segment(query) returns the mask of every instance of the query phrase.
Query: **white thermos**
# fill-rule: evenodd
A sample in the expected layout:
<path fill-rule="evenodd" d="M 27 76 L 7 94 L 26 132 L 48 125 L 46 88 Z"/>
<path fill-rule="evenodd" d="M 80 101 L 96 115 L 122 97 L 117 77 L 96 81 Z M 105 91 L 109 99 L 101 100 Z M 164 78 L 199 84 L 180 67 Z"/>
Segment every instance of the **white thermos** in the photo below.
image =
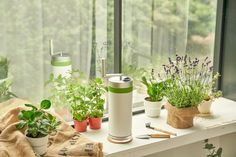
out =
<path fill-rule="evenodd" d="M 49 44 L 51 60 L 52 72 L 54 76 L 54 77 L 58 77 L 60 75 L 63 77 L 70 77 L 71 75 L 72 67 L 72 63 L 71 58 L 69 54 L 60 52 L 58 53 L 54 53 L 54 51 L 53 40 L 51 40 L 53 39 L 49 40 Z"/>
<path fill-rule="evenodd" d="M 58 54 L 53 54 L 51 57 L 52 72 L 54 75 L 54 77 L 58 77 L 60 75 L 63 77 L 70 77 L 71 75 L 72 67 L 71 56 L 70 58 L 69 54 L 65 53 L 56 53 Z"/>
<path fill-rule="evenodd" d="M 133 82 L 131 78 L 126 76 L 113 76 L 108 79 L 108 99 L 109 107 L 108 105 L 109 121 L 109 132 L 108 139 L 110 142 L 117 143 L 126 143 L 131 141 L 132 139 L 132 100 Z"/>

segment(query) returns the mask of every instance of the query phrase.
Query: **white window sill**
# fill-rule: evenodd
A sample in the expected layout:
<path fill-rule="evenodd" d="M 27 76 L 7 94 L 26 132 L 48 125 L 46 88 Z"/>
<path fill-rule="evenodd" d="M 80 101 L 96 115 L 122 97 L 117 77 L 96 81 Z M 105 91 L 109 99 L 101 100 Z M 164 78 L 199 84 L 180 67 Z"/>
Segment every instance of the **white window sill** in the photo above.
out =
<path fill-rule="evenodd" d="M 231 133 L 236 132 L 236 102 L 224 98 L 220 98 L 214 102 L 212 106 L 213 116 L 212 118 L 204 118 L 196 117 L 194 121 L 194 127 L 187 129 L 176 129 L 166 124 L 166 117 L 167 113 L 166 110 L 162 110 L 160 118 L 150 118 L 142 114 L 133 116 L 133 125 L 132 129 L 133 137 L 133 141 L 129 143 L 125 144 L 115 144 L 111 143 L 107 140 L 108 130 L 108 122 L 104 122 L 100 130 L 88 130 L 84 135 L 95 141 L 102 142 L 103 144 L 103 150 L 105 154 L 105 157 L 139 157 L 163 151 L 182 146 L 196 142 L 201 141 L 205 139 L 220 136 Z M 173 132 L 177 132 L 178 136 L 167 139 L 151 139 L 147 140 L 134 138 L 138 135 L 153 133 L 157 133 L 158 132 L 146 128 L 145 125 L 146 122 L 151 122 L 152 126 L 161 128 Z"/>

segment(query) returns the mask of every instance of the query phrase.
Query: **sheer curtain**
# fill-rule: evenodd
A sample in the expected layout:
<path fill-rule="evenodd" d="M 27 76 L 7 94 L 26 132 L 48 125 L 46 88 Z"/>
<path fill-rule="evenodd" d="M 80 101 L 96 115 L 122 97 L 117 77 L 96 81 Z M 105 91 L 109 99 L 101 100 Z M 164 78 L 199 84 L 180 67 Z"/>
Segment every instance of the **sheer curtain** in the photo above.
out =
<path fill-rule="evenodd" d="M 92 25 L 93 1 L 81 0 L 69 0 L 71 1 L 63 0 L 39 0 L 35 1 L 29 0 L 0 0 L 0 55 L 7 56 L 10 60 L 10 72 L 13 77 L 13 85 L 12 90 L 18 97 L 25 98 L 32 100 L 38 100 L 45 96 L 44 89 L 44 83 L 48 78 L 51 71 L 50 62 L 49 48 L 48 44 L 50 39 L 54 39 L 54 51 L 62 51 L 71 54 L 73 61 L 73 68 L 81 70 L 89 77 L 90 71 L 92 47 L 93 46 L 92 37 Z"/>
<path fill-rule="evenodd" d="M 189 4 L 189 0 L 178 0 L 180 1 L 172 0 L 139 0 L 131 1 L 133 0 L 123 1 L 123 45 L 125 45 L 123 48 L 123 62 L 126 62 L 123 66 L 124 69 L 128 69 L 125 66 L 130 65 L 135 66 L 138 68 L 143 67 L 148 68 L 146 67 L 160 66 L 165 59 L 169 56 L 173 56 L 177 53 L 185 53 L 187 43 L 188 21 Z"/>
<path fill-rule="evenodd" d="M 214 43 L 216 16 L 217 0 L 134 0 L 126 0 L 122 2 L 122 14 L 123 12 L 122 21 L 123 22 L 122 33 L 123 44 L 122 57 L 123 64 L 122 66 L 123 72 L 133 77 L 138 82 L 140 82 L 140 76 L 145 73 L 144 70 L 148 70 L 154 68 L 156 72 L 161 72 L 162 65 L 168 62 L 168 57 L 173 57 L 177 54 L 184 55 L 184 54 L 201 59 L 205 58 L 207 56 L 213 60 L 214 50 Z"/>

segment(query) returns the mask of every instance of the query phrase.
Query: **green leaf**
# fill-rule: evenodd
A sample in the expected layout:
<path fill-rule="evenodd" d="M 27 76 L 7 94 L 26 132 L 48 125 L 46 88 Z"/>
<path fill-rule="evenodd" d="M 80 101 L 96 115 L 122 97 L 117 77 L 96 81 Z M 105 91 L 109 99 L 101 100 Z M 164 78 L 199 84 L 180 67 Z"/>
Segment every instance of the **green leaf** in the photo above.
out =
<path fill-rule="evenodd" d="M 25 106 L 30 107 L 35 110 L 37 110 L 37 108 L 31 104 L 25 104 Z"/>
<path fill-rule="evenodd" d="M 49 109 L 51 106 L 51 102 L 50 101 L 45 99 L 46 100 L 41 101 L 40 107 L 42 108 L 40 109 Z"/>
<path fill-rule="evenodd" d="M 35 112 L 29 111 L 25 111 L 23 110 L 22 112 L 24 120 L 25 119 L 31 120 L 34 119 L 34 115 L 33 117 L 34 113 Z"/>
<path fill-rule="evenodd" d="M 19 129 L 21 129 L 25 127 L 27 123 L 24 121 L 20 121 L 20 122 L 16 124 L 16 128 Z"/>

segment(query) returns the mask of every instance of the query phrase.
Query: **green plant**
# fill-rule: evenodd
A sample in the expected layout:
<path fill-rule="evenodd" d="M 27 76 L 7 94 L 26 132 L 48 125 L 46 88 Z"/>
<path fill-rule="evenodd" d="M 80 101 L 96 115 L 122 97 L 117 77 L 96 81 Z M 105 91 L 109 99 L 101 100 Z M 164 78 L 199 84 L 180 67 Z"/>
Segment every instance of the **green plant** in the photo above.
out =
<path fill-rule="evenodd" d="M 174 61 L 169 58 L 169 64 L 165 65 L 163 65 L 165 73 L 165 76 L 167 80 L 167 87 L 168 87 L 165 93 L 166 97 L 167 97 L 169 102 L 174 106 L 178 108 L 193 107 L 197 106 L 198 104 L 202 102 L 206 94 L 206 89 L 208 84 L 209 84 L 211 77 L 213 68 L 214 67 L 210 66 L 211 61 L 208 61 L 208 57 L 207 57 L 202 61 L 201 62 L 198 58 L 192 59 L 186 55 L 182 56 L 176 55 L 176 59 Z"/>
<path fill-rule="evenodd" d="M 60 124 L 60 121 L 57 121 L 56 118 L 49 113 L 43 110 L 45 109 L 49 109 L 51 106 L 51 102 L 48 100 L 42 100 L 40 104 L 40 108 L 38 108 L 31 104 L 25 104 L 26 107 L 30 107 L 32 109 L 30 110 L 23 110 L 19 113 L 18 117 L 20 121 L 16 124 L 16 128 L 19 129 L 26 127 L 26 134 L 29 138 L 30 137 L 36 138 L 45 136 L 55 131 L 56 131 L 57 126 Z"/>
<path fill-rule="evenodd" d="M 204 144 L 205 144 L 203 148 L 204 149 L 208 151 L 207 157 L 221 157 L 223 149 L 221 147 L 217 149 L 216 148 L 213 144 L 208 143 L 208 139 L 206 139 L 205 141 L 204 139 Z"/>
<path fill-rule="evenodd" d="M 102 97 L 102 96 L 105 92 L 105 87 L 104 87 L 102 79 L 98 78 L 93 79 L 89 82 L 87 82 L 81 79 L 81 75 L 82 74 L 77 71 L 73 71 L 71 76 L 70 78 L 62 77 L 60 75 L 56 78 L 55 79 L 53 75 L 51 75 L 50 80 L 46 83 L 52 83 L 51 93 L 50 100 L 51 100 L 56 103 L 62 104 L 63 106 L 66 105 L 70 105 L 72 115 L 75 120 L 82 121 L 86 119 L 90 116 L 91 117 L 101 117 L 103 116 L 104 106 L 103 106 L 105 101 Z"/>
<path fill-rule="evenodd" d="M 88 98 L 90 102 L 89 103 L 89 117 L 96 118 L 102 117 L 103 115 L 104 110 L 104 106 L 105 100 L 103 96 L 106 91 L 106 89 L 104 85 L 103 80 L 100 78 L 95 78 L 94 80 L 90 81 L 89 87 Z"/>
<path fill-rule="evenodd" d="M 14 93 L 10 92 L 10 88 L 12 83 L 10 80 L 6 80 L 0 83 L 0 102 L 6 101 L 7 100 L 13 97 L 17 97 Z"/>
<path fill-rule="evenodd" d="M 165 83 L 163 82 L 164 81 L 158 82 L 154 76 L 154 71 L 152 68 L 151 77 L 148 81 L 147 79 L 144 75 L 142 78 L 142 81 L 141 81 L 147 88 L 147 93 L 149 96 L 150 101 L 154 102 L 159 101 L 161 101 L 163 99 L 165 87 Z"/>
<path fill-rule="evenodd" d="M 206 101 L 220 97 L 223 95 L 222 92 L 223 91 L 217 90 L 215 86 L 216 82 L 220 76 L 220 75 L 221 74 L 217 73 L 211 78 L 213 79 L 208 79 L 208 80 L 204 82 L 204 91 L 205 93 L 204 100 L 206 100 Z"/>
<path fill-rule="evenodd" d="M 8 77 L 8 73 L 9 61 L 7 58 L 0 56 L 0 79 L 4 79 Z"/>

